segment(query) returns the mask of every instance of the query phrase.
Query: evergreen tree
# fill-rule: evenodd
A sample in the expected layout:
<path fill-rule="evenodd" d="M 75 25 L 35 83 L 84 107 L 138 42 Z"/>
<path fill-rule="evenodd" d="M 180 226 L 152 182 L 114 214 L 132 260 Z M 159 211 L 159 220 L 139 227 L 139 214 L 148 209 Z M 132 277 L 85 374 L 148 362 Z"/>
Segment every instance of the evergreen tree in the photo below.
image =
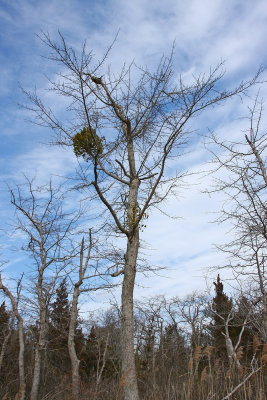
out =
<path fill-rule="evenodd" d="M 98 339 L 96 333 L 96 327 L 94 326 L 93 325 L 88 336 L 85 342 L 85 346 L 81 356 L 81 365 L 82 373 L 84 378 L 87 379 L 92 375 L 95 375 L 97 368 L 97 363 L 99 355 L 99 346 Z"/>
<path fill-rule="evenodd" d="M 70 315 L 70 306 L 68 298 L 68 292 L 67 288 L 66 279 L 63 279 L 60 284 L 56 291 L 56 298 L 54 302 L 51 307 L 50 314 L 49 334 L 48 357 L 53 367 L 53 371 L 57 370 L 61 374 L 68 373 L 70 369 L 70 361 L 68 349 L 68 330 Z"/>
<path fill-rule="evenodd" d="M 0 343 L 2 343 L 9 329 L 9 320 L 10 316 L 6 308 L 5 302 L 3 302 L 0 307 Z"/>
<path fill-rule="evenodd" d="M 223 333 L 225 333 L 225 321 L 231 312 L 231 317 L 228 325 L 229 331 L 229 335 L 234 347 L 239 341 L 238 348 L 243 349 L 240 353 L 247 361 L 252 359 L 253 353 L 253 336 L 258 333 L 254 326 L 250 321 L 246 321 L 248 315 L 251 311 L 252 305 L 250 301 L 246 297 L 242 296 L 238 299 L 237 298 L 235 309 L 233 309 L 233 301 L 223 292 L 223 285 L 218 274 L 217 282 L 214 282 L 216 295 L 213 299 L 214 320 L 213 331 L 213 339 L 217 357 L 221 359 L 225 360 L 227 355 L 225 339 Z"/>
<path fill-rule="evenodd" d="M 224 320 L 226 320 L 233 307 L 233 303 L 231 299 L 224 293 L 223 288 L 223 283 L 221 282 L 219 273 L 217 277 L 217 282 L 214 282 L 216 296 L 213 299 L 214 323 L 212 328 L 213 332 L 213 339 L 217 357 L 223 360 L 227 359 L 227 353 L 226 348 L 225 339 L 223 334 L 225 330 Z M 231 335 L 234 330 L 230 329 Z"/>

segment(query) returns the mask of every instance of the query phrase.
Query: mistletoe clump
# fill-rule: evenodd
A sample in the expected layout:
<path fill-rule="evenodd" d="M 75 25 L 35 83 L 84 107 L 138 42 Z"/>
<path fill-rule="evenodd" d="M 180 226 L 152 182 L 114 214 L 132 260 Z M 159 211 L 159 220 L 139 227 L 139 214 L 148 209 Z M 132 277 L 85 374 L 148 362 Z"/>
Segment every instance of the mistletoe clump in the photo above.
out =
<path fill-rule="evenodd" d="M 89 127 L 85 127 L 79 132 L 74 135 L 72 139 L 73 141 L 73 147 L 76 158 L 81 156 L 87 161 L 92 157 L 96 157 L 100 156 L 103 152 L 103 139 L 98 136 L 95 129 Z"/>

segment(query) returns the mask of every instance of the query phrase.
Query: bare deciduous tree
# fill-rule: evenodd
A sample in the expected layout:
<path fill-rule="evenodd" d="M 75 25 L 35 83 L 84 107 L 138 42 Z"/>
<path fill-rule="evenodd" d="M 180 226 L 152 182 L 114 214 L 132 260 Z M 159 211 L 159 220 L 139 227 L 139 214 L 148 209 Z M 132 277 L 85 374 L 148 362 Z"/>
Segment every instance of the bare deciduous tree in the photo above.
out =
<path fill-rule="evenodd" d="M 133 62 L 128 66 L 124 65 L 119 73 L 112 73 L 110 66 L 106 67 L 108 56 L 108 51 L 100 62 L 95 60 L 92 52 L 87 53 L 85 44 L 79 56 L 72 47 L 68 47 L 61 34 L 59 43 L 53 42 L 47 34 L 41 38 L 51 51 L 49 58 L 63 67 L 56 81 L 51 83 L 51 90 L 68 100 L 71 119 L 65 123 L 58 118 L 55 110 L 46 107 L 36 93 L 26 93 L 32 105 L 28 107 L 36 116 L 38 124 L 52 128 L 56 136 L 56 144 L 73 146 L 76 156 L 81 158 L 80 182 L 78 186 L 96 195 L 113 220 L 117 234 L 125 237 L 125 263 L 120 272 L 123 276 L 122 289 L 122 329 L 121 333 L 122 379 L 125 400 L 139 400 L 135 365 L 133 311 L 133 295 L 137 266 L 140 228 L 144 225 L 143 221 L 149 211 L 153 206 L 157 207 L 169 194 L 174 192 L 183 174 L 175 172 L 170 175 L 167 169 L 169 160 L 179 157 L 191 136 L 190 121 L 206 109 L 221 103 L 228 98 L 245 90 L 255 83 L 258 75 L 250 81 L 243 82 L 231 91 L 220 89 L 219 82 L 223 75 L 221 64 L 204 74 L 193 77 L 190 83 L 186 84 L 181 76 L 177 78 L 173 68 L 173 57 L 163 57 L 154 71 L 138 67 Z"/>
<path fill-rule="evenodd" d="M 37 294 L 38 336 L 35 351 L 35 356 L 33 370 L 33 378 L 30 399 L 37 400 L 38 396 L 39 386 L 43 355 L 46 348 L 48 321 L 48 308 L 58 276 L 66 266 L 70 256 L 70 247 L 71 243 L 68 239 L 73 225 L 77 219 L 77 215 L 67 215 L 63 209 L 63 196 L 59 188 L 54 189 L 51 182 L 48 186 L 39 187 L 32 181 L 26 178 L 26 187 L 17 186 L 16 190 L 11 190 L 11 203 L 15 207 L 17 218 L 16 229 L 23 233 L 26 244 L 23 248 L 26 252 L 29 252 L 34 261 L 35 289 L 35 294 Z"/>
<path fill-rule="evenodd" d="M 79 369 L 80 360 L 78 358 L 75 346 L 75 331 L 78 315 L 78 308 L 79 296 L 83 293 L 95 291 L 113 287 L 108 282 L 108 277 L 111 276 L 107 273 L 100 273 L 97 262 L 93 267 L 89 264 L 92 260 L 92 253 L 94 245 L 92 237 L 92 231 L 90 228 L 89 233 L 89 239 L 87 245 L 83 237 L 81 242 L 79 255 L 80 259 L 78 273 L 78 278 L 74 284 L 70 314 L 68 338 L 68 346 L 72 369 L 72 393 L 74 400 L 79 399 L 80 378 Z M 104 367 L 103 363 L 102 371 L 99 375 L 97 381 L 97 385 L 99 384 Z M 100 281 L 105 278 L 104 284 Z"/>
<path fill-rule="evenodd" d="M 241 365 L 239 360 L 237 356 L 237 352 L 240 345 L 241 339 L 249 317 L 249 313 L 246 317 L 241 325 L 241 328 L 237 338 L 237 340 L 235 344 L 234 345 L 230 335 L 229 329 L 231 321 L 234 319 L 234 307 L 228 312 L 226 316 L 223 316 L 217 312 L 214 308 L 212 304 L 211 304 L 210 308 L 213 313 L 221 320 L 224 332 L 222 330 L 221 333 L 225 339 L 225 345 L 227 353 L 229 364 L 231 366 L 235 364 L 237 368 L 241 368 Z"/>
<path fill-rule="evenodd" d="M 266 264 L 267 224 L 267 215 L 266 198 L 267 184 L 266 163 L 267 133 L 261 131 L 261 121 L 263 109 L 263 105 L 257 97 L 252 108 L 250 108 L 250 123 L 249 132 L 243 136 L 239 142 L 232 142 L 220 141 L 216 136 L 212 134 L 212 142 L 216 144 L 217 151 L 213 153 L 219 168 L 227 172 L 224 177 L 216 180 L 216 191 L 223 191 L 227 197 L 219 222 L 229 221 L 232 226 L 233 238 L 230 242 L 219 248 L 228 254 L 230 262 L 227 267 L 233 268 L 237 275 L 249 276 L 257 285 L 260 295 L 259 299 L 263 305 L 263 319 L 261 329 L 262 340 L 267 341 L 267 287 Z"/>

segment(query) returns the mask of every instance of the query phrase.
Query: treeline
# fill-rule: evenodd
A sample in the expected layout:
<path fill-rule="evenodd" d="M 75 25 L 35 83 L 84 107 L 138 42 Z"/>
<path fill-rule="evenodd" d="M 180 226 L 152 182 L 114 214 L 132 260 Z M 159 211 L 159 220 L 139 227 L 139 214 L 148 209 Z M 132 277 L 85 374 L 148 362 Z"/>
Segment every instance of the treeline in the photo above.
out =
<path fill-rule="evenodd" d="M 193 294 L 183 299 L 176 298 L 168 299 L 162 296 L 145 300 L 135 304 L 135 353 L 139 390 L 142 399 L 165 399 L 198 400 L 231 398 L 231 391 L 234 399 L 249 399 L 262 400 L 266 397 L 267 383 L 267 345 L 264 341 L 262 328 L 263 304 L 257 298 L 257 293 L 236 298 L 229 297 L 225 294 L 222 283 L 218 274 L 213 298 L 207 294 Z M 79 361 L 80 391 L 80 399 L 121 399 L 124 378 L 121 374 L 120 347 L 119 343 L 121 318 L 119 307 L 113 306 L 101 315 L 93 315 L 89 321 L 78 317 L 75 323 L 75 347 Z M 63 279 L 57 287 L 53 301 L 49 304 L 48 321 L 42 357 L 38 399 L 72 399 L 72 371 L 68 339 L 71 314 L 71 307 L 67 280 Z M 0 308 L 0 331 L 1 351 L 0 394 L 2 399 L 10 399 L 19 398 L 20 381 L 18 360 L 20 348 L 18 326 L 12 310 L 3 302 Z M 25 318 L 24 335 L 25 389 L 25 398 L 30 398 L 34 378 L 35 352 L 40 332 L 38 320 L 35 324 L 27 323 Z"/>

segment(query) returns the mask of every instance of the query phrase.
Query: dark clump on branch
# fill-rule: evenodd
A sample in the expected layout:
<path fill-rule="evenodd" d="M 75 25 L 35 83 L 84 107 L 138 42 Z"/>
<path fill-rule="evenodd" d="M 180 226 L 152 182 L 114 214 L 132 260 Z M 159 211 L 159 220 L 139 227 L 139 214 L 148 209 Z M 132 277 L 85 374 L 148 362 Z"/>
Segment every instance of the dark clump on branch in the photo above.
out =
<path fill-rule="evenodd" d="M 86 161 L 91 157 L 97 157 L 103 153 L 103 139 L 98 136 L 95 129 L 89 127 L 85 127 L 79 132 L 74 135 L 73 139 L 73 147 L 76 157 L 82 156 Z"/>
<path fill-rule="evenodd" d="M 92 82 L 94 82 L 96 84 L 102 84 L 102 82 L 101 78 L 96 77 L 92 76 L 91 77 Z"/>

